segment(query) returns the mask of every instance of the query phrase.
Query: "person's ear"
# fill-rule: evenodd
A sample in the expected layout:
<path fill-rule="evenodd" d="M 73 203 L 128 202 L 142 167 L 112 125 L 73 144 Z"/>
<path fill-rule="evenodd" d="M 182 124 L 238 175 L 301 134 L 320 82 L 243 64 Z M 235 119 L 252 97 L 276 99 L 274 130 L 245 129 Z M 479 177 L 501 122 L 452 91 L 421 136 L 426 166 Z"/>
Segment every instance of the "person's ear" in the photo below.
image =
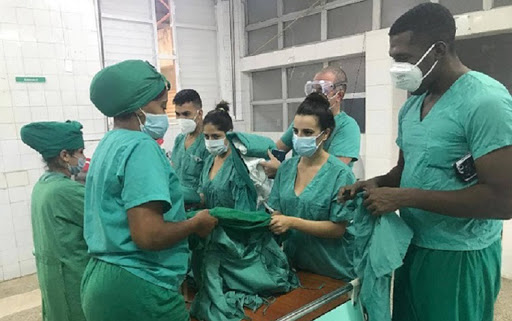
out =
<path fill-rule="evenodd" d="M 328 140 L 331 134 L 331 130 L 330 128 L 326 128 L 328 129 L 324 130 L 324 139 L 321 141 L 324 143 Z"/>
<path fill-rule="evenodd" d="M 67 150 L 61 150 L 60 154 L 59 152 L 59 157 L 61 161 L 67 164 L 72 156 Z"/>
<path fill-rule="evenodd" d="M 435 44 L 433 49 L 436 61 L 437 60 L 439 60 L 447 55 L 448 51 L 449 51 L 448 44 L 447 45 L 444 41 L 440 41 Z"/>
<path fill-rule="evenodd" d="M 336 96 L 338 101 L 341 102 L 343 99 L 345 95 L 345 87 L 343 86 L 341 86 L 339 91 L 337 92 Z"/>
<path fill-rule="evenodd" d="M 139 109 L 134 112 L 136 118 L 137 117 L 143 125 L 146 121 L 146 117 L 144 111 L 143 113 L 141 109 Z"/>

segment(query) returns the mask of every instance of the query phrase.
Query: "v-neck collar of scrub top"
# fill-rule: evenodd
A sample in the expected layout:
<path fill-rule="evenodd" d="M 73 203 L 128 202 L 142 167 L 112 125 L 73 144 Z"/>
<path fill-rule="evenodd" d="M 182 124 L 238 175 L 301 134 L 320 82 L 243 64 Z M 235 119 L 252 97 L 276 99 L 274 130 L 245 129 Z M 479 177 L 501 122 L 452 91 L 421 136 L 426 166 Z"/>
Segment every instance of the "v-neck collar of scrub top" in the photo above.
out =
<path fill-rule="evenodd" d="M 292 173 L 294 177 L 293 186 L 291 186 L 293 193 L 293 194 L 296 198 L 300 198 L 305 192 L 307 192 L 311 185 L 315 185 L 314 184 L 323 173 L 326 169 L 330 158 L 334 156 L 330 155 L 329 155 L 328 159 L 323 163 L 320 169 L 316 172 L 314 176 L 311 180 L 297 196 L 297 194 L 295 190 L 296 180 L 297 182 L 298 168 L 301 157 L 299 159 L 297 162 L 297 166 L 294 166 L 293 169 L 294 172 Z"/>
<path fill-rule="evenodd" d="M 464 78 L 473 71 L 469 71 L 460 76 L 450 87 L 434 104 L 429 112 L 427 113 L 423 119 L 421 119 L 423 108 L 424 101 L 429 92 L 428 91 L 421 95 L 422 96 L 420 99 L 421 103 L 418 104 L 419 108 L 419 114 L 417 120 L 421 123 L 428 123 L 428 120 L 436 117 L 430 115 L 439 111 L 440 106 L 445 107 L 447 106 L 443 102 L 446 98 L 450 96 L 452 91 L 457 90 L 457 88 L 461 83 Z"/>
<path fill-rule="evenodd" d="M 225 166 L 232 156 L 233 151 L 231 151 L 230 155 L 228 155 L 219 169 L 213 178 L 210 178 L 210 173 L 214 165 L 215 161 L 215 157 L 213 157 L 213 160 L 208 169 L 208 176 L 207 174 L 208 181 L 212 182 L 218 177 L 222 174 L 226 166 Z"/>

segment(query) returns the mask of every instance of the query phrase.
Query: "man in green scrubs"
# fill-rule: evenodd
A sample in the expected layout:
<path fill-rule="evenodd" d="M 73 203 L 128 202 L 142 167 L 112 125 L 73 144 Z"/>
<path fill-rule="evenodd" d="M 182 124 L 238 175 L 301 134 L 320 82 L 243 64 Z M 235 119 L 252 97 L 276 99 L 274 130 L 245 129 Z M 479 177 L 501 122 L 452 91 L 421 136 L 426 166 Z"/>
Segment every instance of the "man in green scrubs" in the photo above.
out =
<path fill-rule="evenodd" d="M 343 195 L 348 189 L 352 197 L 357 191 L 366 190 L 365 206 L 376 215 L 400 209 L 402 217 L 415 233 L 403 265 L 395 274 L 393 321 L 488 321 L 493 320 L 494 303 L 500 289 L 501 243 L 502 220 L 512 217 L 512 99 L 505 86 L 490 77 L 469 69 L 461 63 L 455 51 L 455 21 L 450 12 L 440 4 L 424 3 L 412 9 L 400 17 L 390 29 L 390 55 L 395 61 L 390 71 L 396 86 L 412 93 L 400 111 L 397 143 L 400 149 L 398 164 L 387 174 L 340 189 L 341 200 L 351 197 Z"/>
<path fill-rule="evenodd" d="M 184 89 L 177 93 L 173 100 L 175 107 L 176 117 L 179 123 L 181 133 L 176 137 L 171 156 L 171 164 L 179 178 L 182 188 L 184 194 L 185 206 L 190 207 L 200 203 L 201 199 L 197 192 L 199 187 L 199 181 L 205 160 L 210 155 L 206 149 L 203 131 L 203 117 L 202 102 L 198 93 L 192 89 Z"/>
<path fill-rule="evenodd" d="M 129 60 L 105 68 L 94 77 L 90 89 L 91 100 L 103 115 L 114 118 L 114 129 L 106 134 L 96 149 L 88 174 L 86 185 L 84 235 L 92 257 L 85 271 L 82 286 L 82 306 L 87 320 L 94 321 L 139 321 L 190 320 L 183 296 L 178 292 L 188 268 L 189 253 L 187 237 L 193 233 L 206 237 L 216 224 L 216 220 L 206 211 L 199 212 L 194 218 L 186 220 L 183 198 L 178 178 L 165 155 L 155 140 L 163 137 L 169 125 L 166 113 L 168 82 L 152 65 L 140 60 Z"/>
<path fill-rule="evenodd" d="M 84 202 L 84 186 L 72 180 L 70 176 L 78 174 L 85 164 L 84 143 L 80 123 L 73 121 L 69 122 L 39 122 L 26 125 L 21 129 L 21 138 L 23 142 L 40 153 L 47 166 L 47 170 L 40 178 L 33 188 L 31 199 L 31 211 L 33 235 L 38 279 L 41 291 L 42 301 L 42 312 L 44 321 L 84 321 L 85 317 L 82 311 L 80 299 L 80 283 L 89 258 L 83 234 Z"/>
<path fill-rule="evenodd" d="M 320 71 L 316 74 L 313 81 L 308 83 L 305 90 L 307 95 L 314 91 L 324 93 L 330 101 L 330 108 L 334 116 L 336 126 L 334 132 L 325 144 L 324 149 L 330 154 L 335 156 L 350 167 L 358 160 L 360 149 L 360 129 L 356 121 L 350 116 L 343 111 L 342 101 L 345 95 L 348 80 L 346 74 L 340 67 L 334 66 L 328 66 Z M 292 139 L 293 137 L 293 122 L 276 143 L 277 149 L 287 152 L 293 149 Z M 280 163 L 273 155 L 269 153 L 270 161 L 261 163 L 269 177 L 273 177 L 277 171 Z M 295 150 L 292 155 L 296 155 Z"/>

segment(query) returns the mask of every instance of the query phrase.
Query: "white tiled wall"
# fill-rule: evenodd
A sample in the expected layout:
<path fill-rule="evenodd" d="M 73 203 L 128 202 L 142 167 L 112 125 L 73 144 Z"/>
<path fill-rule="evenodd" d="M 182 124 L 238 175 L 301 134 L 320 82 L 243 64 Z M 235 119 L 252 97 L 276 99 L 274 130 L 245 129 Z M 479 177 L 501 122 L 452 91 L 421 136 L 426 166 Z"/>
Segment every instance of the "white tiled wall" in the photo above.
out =
<path fill-rule="evenodd" d="M 372 31 L 367 33 L 366 44 L 366 125 L 365 176 L 369 178 L 387 173 L 396 163 L 398 150 L 395 143 L 395 139 L 398 131 L 396 119 L 399 109 L 406 99 L 407 95 L 405 91 L 398 90 L 393 87 L 389 73 L 389 69 L 391 62 L 388 52 L 389 45 L 388 40 L 387 30 Z"/>
<path fill-rule="evenodd" d="M 30 219 L 30 196 L 32 188 L 43 171 L 43 165 L 39 155 L 21 142 L 19 135 L 20 128 L 29 122 L 54 120 L 61 121 L 69 119 L 78 120 L 83 124 L 84 137 L 86 141 L 86 154 L 91 155 L 99 139 L 105 132 L 105 118 L 90 104 L 88 90 L 91 78 L 100 68 L 97 27 L 93 0 L 45 0 L 15 1 L 1 0 L 0 5 L 0 281 L 17 277 L 35 272 L 35 263 L 32 254 L 33 243 Z M 18 83 L 14 80 L 16 76 L 39 76 L 46 77 L 46 83 Z"/>

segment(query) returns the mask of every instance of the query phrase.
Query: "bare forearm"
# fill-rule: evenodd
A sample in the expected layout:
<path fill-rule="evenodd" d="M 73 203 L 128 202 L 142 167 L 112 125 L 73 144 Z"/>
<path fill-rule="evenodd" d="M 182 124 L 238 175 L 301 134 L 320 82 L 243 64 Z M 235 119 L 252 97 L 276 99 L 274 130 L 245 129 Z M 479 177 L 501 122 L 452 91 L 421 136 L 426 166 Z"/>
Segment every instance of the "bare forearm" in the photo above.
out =
<path fill-rule="evenodd" d="M 402 172 L 402 168 L 398 166 L 395 166 L 391 171 L 384 175 L 376 177 L 372 179 L 376 183 L 378 187 L 399 187 L 400 185 L 401 178 Z"/>
<path fill-rule="evenodd" d="M 324 238 L 341 238 L 345 231 L 345 224 L 330 222 L 332 221 L 316 221 L 306 220 L 299 218 L 294 217 L 291 227 L 304 233 L 312 235 L 317 237 Z"/>
<path fill-rule="evenodd" d="M 482 184 L 478 184 L 465 189 L 454 191 L 434 191 L 415 189 L 400 189 L 401 207 L 407 207 L 416 208 L 436 213 L 447 216 L 463 218 L 490 219 L 508 219 L 512 218 L 512 194 L 509 189 L 493 188 L 488 185 Z"/>

